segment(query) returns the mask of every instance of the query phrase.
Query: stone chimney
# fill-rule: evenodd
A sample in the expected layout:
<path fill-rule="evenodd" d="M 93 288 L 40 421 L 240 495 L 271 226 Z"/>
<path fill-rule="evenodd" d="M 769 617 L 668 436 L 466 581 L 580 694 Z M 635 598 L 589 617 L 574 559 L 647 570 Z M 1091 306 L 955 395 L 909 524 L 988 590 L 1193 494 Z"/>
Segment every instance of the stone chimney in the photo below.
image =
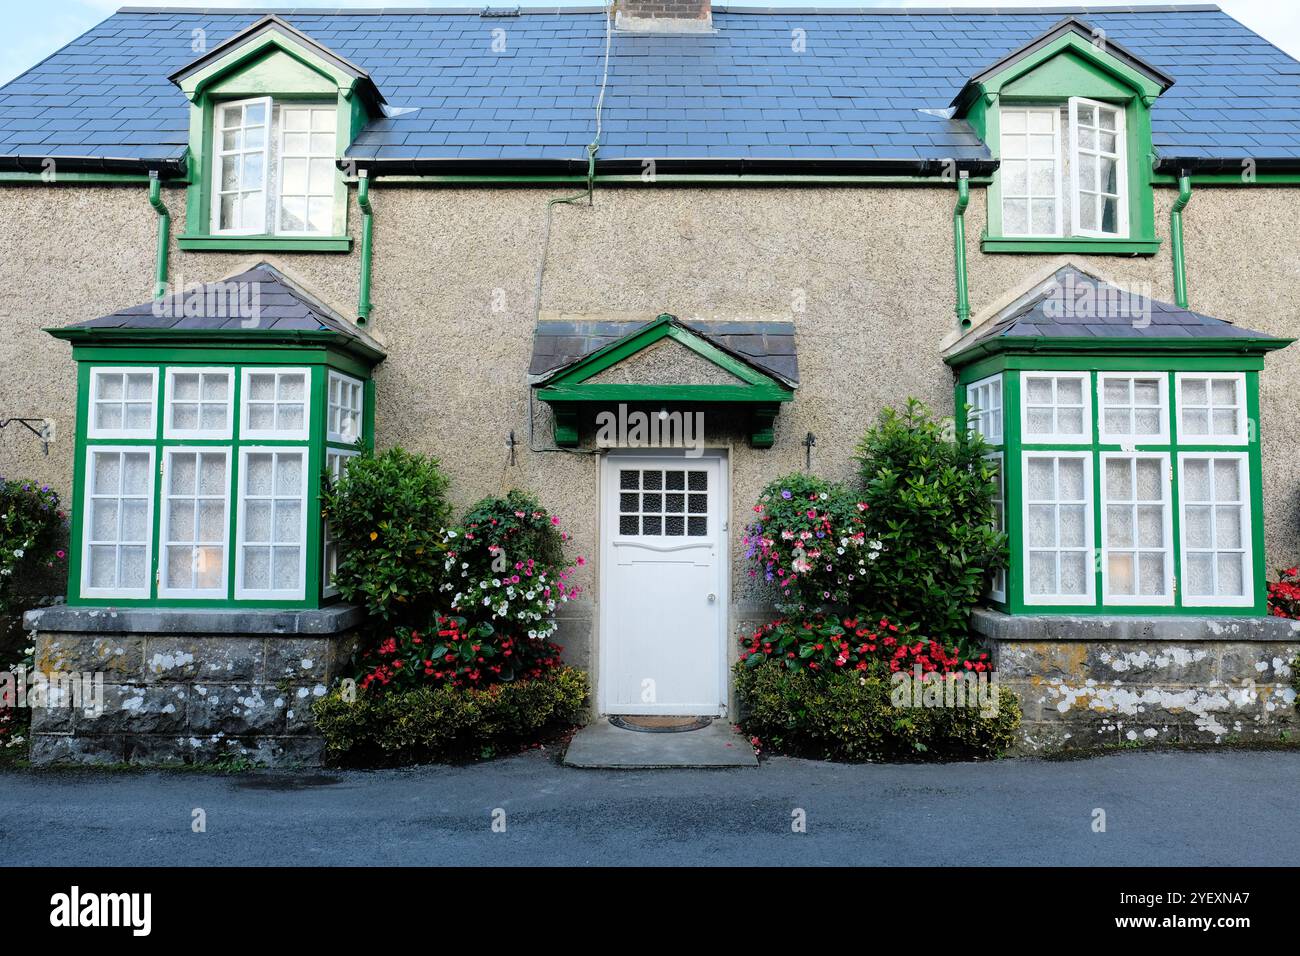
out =
<path fill-rule="evenodd" d="M 711 0 L 617 0 L 615 25 L 616 29 L 629 32 L 668 33 L 712 32 Z"/>

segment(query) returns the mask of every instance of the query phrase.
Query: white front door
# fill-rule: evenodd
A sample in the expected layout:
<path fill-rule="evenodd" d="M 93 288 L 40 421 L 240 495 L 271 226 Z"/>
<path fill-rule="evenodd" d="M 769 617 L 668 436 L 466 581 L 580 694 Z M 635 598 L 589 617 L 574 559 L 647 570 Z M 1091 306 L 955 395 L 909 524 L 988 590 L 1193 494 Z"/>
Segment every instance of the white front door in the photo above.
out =
<path fill-rule="evenodd" d="M 613 714 L 716 715 L 725 712 L 726 528 L 727 505 L 723 461 L 720 455 L 686 458 L 682 454 L 607 454 L 602 473 L 601 656 L 601 710 Z"/>

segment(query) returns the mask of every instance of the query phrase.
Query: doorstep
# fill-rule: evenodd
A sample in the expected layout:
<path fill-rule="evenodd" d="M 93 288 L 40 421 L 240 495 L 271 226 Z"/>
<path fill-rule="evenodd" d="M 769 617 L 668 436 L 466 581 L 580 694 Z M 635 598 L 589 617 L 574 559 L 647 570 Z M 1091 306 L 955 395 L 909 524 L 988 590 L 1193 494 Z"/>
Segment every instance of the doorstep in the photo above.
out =
<path fill-rule="evenodd" d="M 596 769 L 712 768 L 756 767 L 758 762 L 751 745 L 723 718 L 699 730 L 673 733 L 650 733 L 626 730 L 612 725 L 602 716 L 576 734 L 569 744 L 564 760 L 567 766 Z"/>

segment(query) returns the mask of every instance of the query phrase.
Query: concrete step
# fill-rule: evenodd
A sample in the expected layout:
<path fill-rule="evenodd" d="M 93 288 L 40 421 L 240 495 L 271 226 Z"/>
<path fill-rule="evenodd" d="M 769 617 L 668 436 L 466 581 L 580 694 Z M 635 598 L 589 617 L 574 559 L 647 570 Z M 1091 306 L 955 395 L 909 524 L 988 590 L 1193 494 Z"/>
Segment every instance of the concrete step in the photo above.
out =
<path fill-rule="evenodd" d="M 610 769 L 683 768 L 726 768 L 757 767 L 758 761 L 749 742 L 734 731 L 726 720 L 716 720 L 707 727 L 693 731 L 670 733 L 656 733 L 632 731 L 612 726 L 604 716 L 577 733 L 570 742 L 563 762 L 572 767 Z"/>

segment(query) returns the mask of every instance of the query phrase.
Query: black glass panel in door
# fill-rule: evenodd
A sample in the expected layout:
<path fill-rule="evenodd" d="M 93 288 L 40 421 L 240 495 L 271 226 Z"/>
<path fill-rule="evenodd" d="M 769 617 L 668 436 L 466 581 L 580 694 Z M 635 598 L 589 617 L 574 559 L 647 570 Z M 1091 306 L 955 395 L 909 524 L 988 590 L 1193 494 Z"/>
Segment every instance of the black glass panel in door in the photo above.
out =
<path fill-rule="evenodd" d="M 708 471 L 621 469 L 619 475 L 619 535 L 634 536 L 705 537 L 708 533 Z"/>

